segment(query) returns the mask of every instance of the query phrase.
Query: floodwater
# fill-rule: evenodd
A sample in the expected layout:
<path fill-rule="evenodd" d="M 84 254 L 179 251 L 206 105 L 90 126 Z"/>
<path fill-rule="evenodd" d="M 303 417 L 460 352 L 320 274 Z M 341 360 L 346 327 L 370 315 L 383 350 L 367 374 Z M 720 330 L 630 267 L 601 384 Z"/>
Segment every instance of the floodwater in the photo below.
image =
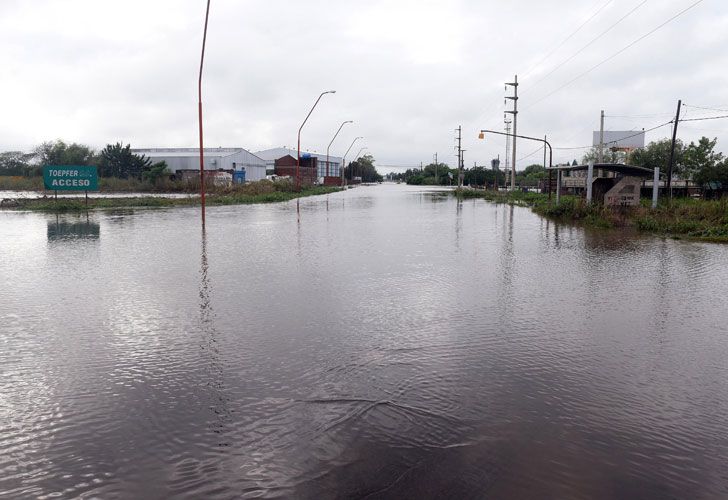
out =
<path fill-rule="evenodd" d="M 41 191 L 16 191 L 0 190 L 0 199 L 25 199 L 30 198 L 32 199 L 45 197 L 50 198 L 84 198 L 88 195 L 88 198 L 119 198 L 142 197 L 158 197 L 178 199 L 187 198 L 194 198 L 200 196 L 195 193 L 165 193 L 143 192 L 105 192 L 95 191 L 91 192 L 65 191 L 59 191 L 57 192 L 49 190 Z"/>
<path fill-rule="evenodd" d="M 728 498 L 728 246 L 629 235 L 557 225 L 521 208 L 453 198 L 406 186 L 382 185 L 282 204 L 209 208 L 205 234 L 196 208 L 106 212 L 73 217 L 0 211 L 0 498 L 325 498 L 709 499 Z"/>

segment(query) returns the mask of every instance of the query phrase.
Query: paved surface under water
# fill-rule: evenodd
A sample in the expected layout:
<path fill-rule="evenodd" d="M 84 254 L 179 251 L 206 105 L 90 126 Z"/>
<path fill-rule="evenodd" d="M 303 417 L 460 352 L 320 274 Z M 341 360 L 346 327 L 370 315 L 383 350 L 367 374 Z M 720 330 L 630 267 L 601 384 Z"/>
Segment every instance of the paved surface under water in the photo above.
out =
<path fill-rule="evenodd" d="M 728 497 L 728 318 L 726 307 L 728 246 L 640 237 L 554 225 L 524 209 L 440 196 L 407 186 L 385 185 L 301 200 L 273 205 L 209 208 L 206 235 L 201 232 L 197 208 L 95 213 L 81 217 L 0 211 L 0 497 L 236 498 L 241 497 L 370 498 L 695 499 Z"/>

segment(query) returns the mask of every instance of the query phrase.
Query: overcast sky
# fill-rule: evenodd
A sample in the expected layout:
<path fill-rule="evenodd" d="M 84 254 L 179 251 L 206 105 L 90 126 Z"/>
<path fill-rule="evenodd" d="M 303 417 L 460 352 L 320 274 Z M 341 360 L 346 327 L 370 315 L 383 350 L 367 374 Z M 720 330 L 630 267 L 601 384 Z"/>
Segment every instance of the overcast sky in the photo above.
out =
<path fill-rule="evenodd" d="M 589 146 L 592 131 L 598 129 L 600 109 L 606 110 L 606 130 L 640 130 L 669 121 L 679 99 L 690 105 L 728 110 L 728 0 L 705 0 L 585 76 L 576 78 L 683 10 L 697 0 L 506 0 L 266 1 L 212 0 L 203 83 L 205 146 L 241 146 L 251 151 L 280 146 L 295 146 L 298 127 L 320 92 L 334 88 L 338 93 L 324 96 L 303 131 L 301 148 L 323 152 L 342 120 L 351 120 L 332 147 L 332 154 L 342 155 L 355 136 L 362 136 L 382 172 L 432 161 L 434 153 L 454 167 L 454 129 L 462 124 L 466 166 L 486 163 L 505 150 L 503 137 L 476 138 L 479 128 L 503 129 L 504 83 L 519 74 L 519 134 L 547 136 L 556 148 Z M 0 0 L 0 88 L 3 98 L 0 126 L 0 150 L 27 150 L 44 141 L 58 139 L 84 143 L 97 148 L 120 140 L 135 147 L 197 147 L 197 76 L 206 0 Z M 728 154 L 728 119 L 680 123 L 679 137 L 685 140 L 718 135 L 720 148 Z M 518 141 L 518 168 L 543 159 L 537 143 Z M 583 150 L 556 149 L 554 162 L 581 157 Z M 728 113 L 687 107 L 687 117 L 714 116 Z M 648 141 L 669 136 L 667 125 L 646 135 Z"/>

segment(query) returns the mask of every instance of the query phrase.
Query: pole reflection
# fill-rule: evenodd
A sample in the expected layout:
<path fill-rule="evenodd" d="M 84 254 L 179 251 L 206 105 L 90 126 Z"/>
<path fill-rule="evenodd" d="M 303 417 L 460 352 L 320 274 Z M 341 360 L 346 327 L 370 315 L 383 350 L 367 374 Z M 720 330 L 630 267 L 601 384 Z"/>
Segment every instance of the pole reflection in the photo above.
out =
<path fill-rule="evenodd" d="M 209 406 L 215 416 L 211 421 L 211 432 L 220 435 L 218 442 L 218 447 L 227 447 L 231 445 L 224 436 L 231 423 L 230 397 L 226 393 L 224 366 L 219 343 L 219 333 L 215 326 L 215 315 L 212 305 L 211 295 L 212 289 L 210 282 L 206 229 L 202 224 L 201 233 L 200 285 L 199 294 L 200 306 L 201 346 L 203 357 L 207 358 L 207 371 L 205 380 L 204 389 L 209 399 Z"/>

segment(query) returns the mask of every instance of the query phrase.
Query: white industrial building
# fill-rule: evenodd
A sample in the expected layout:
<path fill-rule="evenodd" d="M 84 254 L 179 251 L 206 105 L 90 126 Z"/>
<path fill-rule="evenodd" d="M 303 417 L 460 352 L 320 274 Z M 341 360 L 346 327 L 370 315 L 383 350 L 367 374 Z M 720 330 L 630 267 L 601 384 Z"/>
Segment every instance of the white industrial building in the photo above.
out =
<path fill-rule="evenodd" d="M 226 170 L 245 171 L 245 178 L 246 182 L 266 179 L 266 161 L 260 157 L 242 148 L 204 148 L 204 168 L 211 171 L 221 169 Z M 154 162 L 165 161 L 170 171 L 174 173 L 178 171 L 200 169 L 199 148 L 149 148 L 147 149 L 132 149 L 134 153 L 148 157 Z"/>
<path fill-rule="evenodd" d="M 294 149 L 279 147 L 256 152 L 254 154 L 264 160 L 269 170 L 273 170 L 275 160 L 289 155 L 297 159 L 298 150 Z M 317 177 L 321 178 L 327 175 L 326 170 L 326 154 L 314 153 L 302 150 L 301 155 L 307 154 L 318 159 L 318 168 Z M 328 176 L 333 177 L 340 177 L 340 168 L 343 158 L 334 156 L 329 156 L 329 167 Z"/>

